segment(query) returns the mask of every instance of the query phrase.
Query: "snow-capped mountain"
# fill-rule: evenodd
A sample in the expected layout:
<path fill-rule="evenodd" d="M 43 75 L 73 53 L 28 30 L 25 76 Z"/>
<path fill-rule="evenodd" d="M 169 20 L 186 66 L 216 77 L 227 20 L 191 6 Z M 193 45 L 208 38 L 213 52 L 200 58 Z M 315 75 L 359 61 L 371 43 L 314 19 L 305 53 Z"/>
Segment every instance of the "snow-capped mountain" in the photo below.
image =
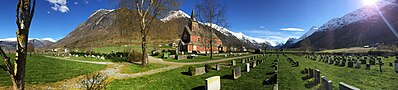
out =
<path fill-rule="evenodd" d="M 173 19 L 187 17 L 185 18 L 190 18 L 190 16 L 184 12 L 180 10 L 176 11 L 172 11 L 167 14 L 167 16 L 161 19 L 160 20 L 164 22 L 166 22 Z"/>
<path fill-rule="evenodd" d="M 311 29 L 307 31 L 307 32 L 297 39 L 292 40 L 292 39 L 287 40 L 290 41 L 288 40 L 292 41 L 292 43 L 296 43 L 310 36 L 314 33 L 318 31 L 319 31 L 318 27 L 314 26 L 312 27 L 311 28 Z"/>
<path fill-rule="evenodd" d="M 106 9 L 100 9 L 98 10 L 89 16 L 89 18 L 93 17 L 93 16 L 98 14 L 96 13 L 102 13 L 107 14 L 115 10 L 115 9 L 108 10 Z"/>
<path fill-rule="evenodd" d="M 334 30 L 338 29 L 342 27 L 350 24 L 356 22 L 363 20 L 369 19 L 376 15 L 379 15 L 379 13 L 377 9 L 378 8 L 380 8 L 384 7 L 388 5 L 395 5 L 396 0 L 382 0 L 378 2 L 377 1 L 376 5 L 372 5 L 366 6 L 348 14 L 347 14 L 340 18 L 336 18 L 332 19 L 326 23 L 319 27 L 319 30 L 323 31 L 328 30 Z M 376 6 L 377 8 L 375 8 Z"/>

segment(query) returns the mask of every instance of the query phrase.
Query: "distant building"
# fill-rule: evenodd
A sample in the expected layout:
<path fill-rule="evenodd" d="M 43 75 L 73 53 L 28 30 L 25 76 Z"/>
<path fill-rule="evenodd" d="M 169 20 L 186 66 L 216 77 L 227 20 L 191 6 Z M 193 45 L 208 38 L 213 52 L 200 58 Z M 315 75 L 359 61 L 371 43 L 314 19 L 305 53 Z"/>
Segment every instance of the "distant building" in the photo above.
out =
<path fill-rule="evenodd" d="M 191 18 L 189 25 L 185 25 L 184 28 L 181 39 L 179 43 L 180 51 L 183 52 L 194 53 L 201 54 L 210 53 L 211 48 L 210 47 L 210 40 L 211 34 L 213 37 L 213 48 L 213 53 L 218 53 L 221 51 L 225 52 L 226 50 L 226 49 L 223 45 L 221 40 L 219 39 L 217 35 L 208 30 L 203 29 L 203 27 L 199 26 L 199 24 L 196 20 L 195 18 L 194 11 L 192 11 Z"/>

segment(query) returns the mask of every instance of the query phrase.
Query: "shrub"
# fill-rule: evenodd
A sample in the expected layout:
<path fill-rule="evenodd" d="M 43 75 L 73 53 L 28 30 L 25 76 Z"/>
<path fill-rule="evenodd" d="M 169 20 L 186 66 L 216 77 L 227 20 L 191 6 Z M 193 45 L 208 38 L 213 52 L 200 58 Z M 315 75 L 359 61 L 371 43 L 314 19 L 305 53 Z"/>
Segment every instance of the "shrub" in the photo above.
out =
<path fill-rule="evenodd" d="M 130 52 L 129 51 L 128 58 L 130 62 L 136 62 L 141 60 L 142 58 L 142 54 L 133 50 Z"/>
<path fill-rule="evenodd" d="M 82 88 L 86 89 L 87 90 L 105 90 L 107 85 L 109 84 L 111 80 L 107 77 L 99 73 L 94 73 L 96 74 L 86 75 L 85 74 L 85 78 L 81 81 Z"/>
<path fill-rule="evenodd" d="M 193 75 L 195 75 L 196 74 L 195 69 L 195 68 L 196 67 L 190 66 L 188 68 L 188 74 Z"/>
<path fill-rule="evenodd" d="M 211 65 L 207 64 L 205 64 L 205 71 L 208 72 L 211 70 Z"/>

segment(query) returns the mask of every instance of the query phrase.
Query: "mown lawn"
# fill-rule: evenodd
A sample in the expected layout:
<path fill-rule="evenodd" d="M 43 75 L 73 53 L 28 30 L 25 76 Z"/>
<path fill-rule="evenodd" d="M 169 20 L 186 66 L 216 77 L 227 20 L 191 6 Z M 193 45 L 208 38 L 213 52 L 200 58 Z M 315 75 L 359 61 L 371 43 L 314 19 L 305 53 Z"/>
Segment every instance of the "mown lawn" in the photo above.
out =
<path fill-rule="evenodd" d="M 222 56 L 213 56 L 212 60 L 211 58 L 210 60 L 210 56 L 199 55 L 199 56 L 192 59 L 187 59 L 177 60 L 173 58 L 164 59 L 167 61 L 176 62 L 200 62 L 204 61 L 215 60 L 227 58 L 230 58 L 244 56 L 251 55 L 253 54 L 247 54 L 245 55 L 230 56 L 226 57 Z"/>
<path fill-rule="evenodd" d="M 143 72 L 148 71 L 154 69 L 166 67 L 169 65 L 159 64 L 149 64 L 145 67 L 140 66 L 142 65 L 130 64 L 132 65 L 129 65 L 122 67 L 121 73 L 132 73 Z"/>
<path fill-rule="evenodd" d="M 212 70 L 206 74 L 195 76 L 191 76 L 187 75 L 188 66 L 187 66 L 169 71 L 143 77 L 130 79 L 120 80 L 116 80 L 111 83 L 108 87 L 108 89 L 117 90 L 157 90 L 178 90 L 203 89 L 205 84 L 205 79 L 214 76 L 221 76 L 221 88 L 224 90 L 272 90 L 274 86 L 270 85 L 263 85 L 263 81 L 271 76 L 266 74 L 267 73 L 273 72 L 274 67 L 271 67 L 272 59 L 268 59 L 263 63 L 254 68 L 251 68 L 251 72 L 247 73 L 248 72 L 242 72 L 242 76 L 236 80 L 229 79 L 231 78 L 232 70 L 231 68 L 226 66 L 222 67 L 222 70 L 218 71 Z M 241 67 L 244 71 L 244 64 L 240 63 L 240 60 L 237 60 L 237 65 Z M 205 66 L 203 65 L 196 65 L 196 67 Z"/>
<path fill-rule="evenodd" d="M 378 65 L 371 65 L 371 70 L 365 70 L 366 65 L 362 65 L 360 69 L 348 68 L 347 65 L 344 67 L 337 66 L 317 61 L 310 60 L 299 56 L 287 55 L 296 61 L 300 62 L 300 67 L 289 67 L 290 64 L 286 64 L 286 58 L 281 58 L 280 69 L 280 90 L 299 89 L 318 89 L 319 85 L 317 86 L 309 85 L 305 85 L 312 81 L 312 79 L 306 80 L 300 79 L 306 75 L 299 73 L 306 67 L 317 69 L 321 70 L 321 76 L 325 76 L 332 81 L 333 85 L 333 89 L 337 90 L 339 88 L 338 83 L 343 82 L 361 89 L 368 90 L 394 90 L 398 88 L 398 73 L 395 73 L 394 68 L 389 66 L 389 62 L 393 62 L 395 59 L 395 57 L 386 58 L 382 58 L 384 63 L 385 63 L 382 67 L 383 72 L 381 73 Z"/>
<path fill-rule="evenodd" d="M 47 58 L 43 56 L 39 55 L 32 55 L 31 57 L 27 56 L 26 73 L 26 83 L 29 84 L 34 84 L 45 83 L 54 82 L 58 81 L 75 77 L 81 75 L 86 74 L 103 69 L 107 66 L 105 65 L 101 65 L 82 63 L 63 60 L 59 60 L 52 58 Z M 0 74 L 0 86 L 5 86 L 12 85 L 10 78 L 7 72 L 1 69 Z M 15 54 L 10 55 L 13 59 L 15 55 Z M 2 61 L 0 65 L 4 65 Z M 2 56 L 0 59 L 4 60 Z"/>

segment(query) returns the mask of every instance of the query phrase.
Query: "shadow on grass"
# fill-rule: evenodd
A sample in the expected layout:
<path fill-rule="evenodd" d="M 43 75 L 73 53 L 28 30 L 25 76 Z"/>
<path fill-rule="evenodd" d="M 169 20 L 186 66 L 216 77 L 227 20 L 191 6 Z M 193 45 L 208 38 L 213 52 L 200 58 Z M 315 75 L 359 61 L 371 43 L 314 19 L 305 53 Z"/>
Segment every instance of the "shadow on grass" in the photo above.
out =
<path fill-rule="evenodd" d="M 307 75 L 306 75 L 300 79 L 305 80 L 307 80 L 311 78 L 312 77 L 310 77 Z"/>
<path fill-rule="evenodd" d="M 189 76 L 192 76 L 188 73 L 190 72 L 181 72 L 181 74 Z"/>
<path fill-rule="evenodd" d="M 191 89 L 192 90 L 205 90 L 206 89 L 205 86 L 200 86 L 196 87 Z"/>
<path fill-rule="evenodd" d="M 226 79 L 233 80 L 233 76 L 231 75 L 225 75 L 220 78 L 222 79 Z"/>
<path fill-rule="evenodd" d="M 306 88 L 308 89 L 313 87 L 317 85 L 317 84 L 319 84 L 314 81 L 311 81 L 306 84 L 305 85 Z"/>

